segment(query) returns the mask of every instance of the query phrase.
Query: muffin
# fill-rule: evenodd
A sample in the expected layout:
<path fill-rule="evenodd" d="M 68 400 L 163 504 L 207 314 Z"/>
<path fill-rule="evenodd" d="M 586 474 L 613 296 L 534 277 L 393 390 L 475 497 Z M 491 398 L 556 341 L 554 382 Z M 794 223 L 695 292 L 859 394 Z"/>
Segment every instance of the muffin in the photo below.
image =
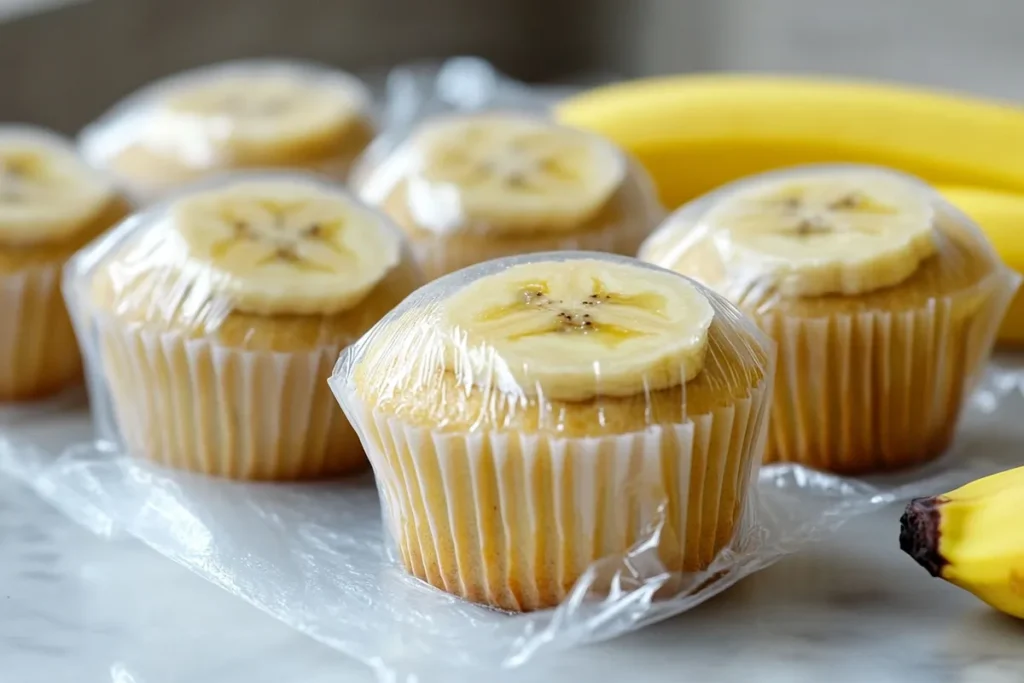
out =
<path fill-rule="evenodd" d="M 779 363 L 766 457 L 768 462 L 793 462 L 838 473 L 857 474 L 893 470 L 923 463 L 941 454 L 951 441 L 963 399 L 989 355 L 996 331 L 1018 280 L 1002 265 L 976 226 L 918 179 L 870 166 L 810 166 L 769 173 L 734 183 L 679 210 L 641 248 L 640 258 L 693 277 L 725 295 L 751 316 L 778 343 Z"/>
<path fill-rule="evenodd" d="M 357 438 L 330 395 L 326 381 L 339 354 L 414 289 L 422 280 L 397 229 L 384 217 L 333 186 L 292 174 L 236 176 L 185 194 L 128 220 L 109 238 L 83 252 L 69 266 L 68 282 L 74 290 L 78 331 L 104 381 L 115 425 L 100 425 L 102 433 L 119 435 L 130 454 L 170 467 L 230 478 L 270 480 L 321 478 L 357 472 L 367 464 Z"/>
<path fill-rule="evenodd" d="M 60 290 L 61 267 L 74 252 L 122 218 L 131 209 L 107 178 L 87 166 L 77 155 L 72 144 L 54 133 L 31 126 L 0 125 L 0 314 L 4 322 L 0 329 L 0 402 L 41 398 L 81 382 L 82 368 L 81 358 Z"/>
<path fill-rule="evenodd" d="M 492 261 L 449 276 L 422 288 L 342 355 L 329 383 L 361 439 L 376 475 L 387 523 L 402 564 L 414 577 L 464 599 L 515 612 L 549 608 L 564 600 L 578 579 L 600 558 L 629 558 L 643 580 L 704 569 L 732 542 L 740 526 L 763 447 L 774 354 L 770 341 L 723 299 L 680 276 L 623 257 L 579 252 L 559 252 Z"/>
<path fill-rule="evenodd" d="M 345 180 L 352 162 L 368 144 L 375 133 L 369 114 L 371 98 L 362 83 L 348 74 L 316 65 L 283 61 L 229 62 L 182 73 L 157 82 L 126 98 L 81 134 L 82 152 L 95 166 L 111 170 L 139 201 L 150 202 L 186 184 L 224 171 L 259 168 L 297 169 L 324 174 L 336 180 Z"/>
<path fill-rule="evenodd" d="M 425 123 L 389 155 L 374 149 L 354 170 L 351 184 L 364 200 L 380 207 L 403 228 L 425 273 L 430 279 L 493 258 L 555 250 L 589 250 L 632 255 L 663 216 L 652 186 L 645 172 L 611 143 L 596 136 L 525 115 L 494 112 L 441 118 Z"/>

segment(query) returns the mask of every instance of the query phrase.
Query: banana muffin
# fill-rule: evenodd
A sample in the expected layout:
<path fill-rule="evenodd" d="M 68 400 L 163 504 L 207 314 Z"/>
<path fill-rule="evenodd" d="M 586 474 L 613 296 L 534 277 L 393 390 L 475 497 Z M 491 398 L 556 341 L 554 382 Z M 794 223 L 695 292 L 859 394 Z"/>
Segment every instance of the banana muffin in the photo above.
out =
<path fill-rule="evenodd" d="M 156 82 L 125 99 L 83 132 L 80 143 L 84 155 L 97 167 L 109 169 L 138 201 L 149 202 L 165 197 L 171 191 L 211 175 L 239 169 L 289 168 L 319 173 L 343 182 L 352 163 L 373 138 L 374 128 L 369 111 L 371 99 L 366 87 L 351 75 L 314 64 L 290 61 L 256 60 L 220 64 L 178 74 Z"/>
<path fill-rule="evenodd" d="M 854 474 L 896 469 L 922 463 L 942 454 L 952 438 L 963 399 L 989 355 L 997 329 L 1018 281 L 1002 264 L 978 228 L 920 180 L 891 171 L 867 166 L 810 166 L 764 174 L 728 186 L 679 210 L 640 250 L 643 259 L 688 275 L 725 294 L 778 342 L 779 366 L 767 453 L 768 461 L 794 462 L 837 472 Z"/>
<path fill-rule="evenodd" d="M 70 267 L 72 284 L 80 293 L 81 336 L 99 348 L 95 364 L 102 369 L 119 435 L 131 454 L 168 466 L 237 479 L 287 479 L 327 477 L 361 470 L 367 463 L 355 435 L 330 395 L 326 380 L 340 351 L 359 337 L 423 281 L 397 228 L 381 215 L 330 184 L 296 174 L 230 177 L 135 216 L 111 237 L 80 255 Z"/>
<path fill-rule="evenodd" d="M 589 250 L 631 255 L 663 216 L 647 173 L 611 143 L 593 135 L 525 115 L 496 112 L 437 118 L 418 127 L 405 143 L 389 154 L 369 153 L 353 172 L 352 185 L 364 200 L 380 207 L 404 229 L 427 276 L 433 278 L 492 258 L 553 250 Z"/>
<path fill-rule="evenodd" d="M 773 364 L 771 342 L 722 298 L 678 275 L 627 258 L 579 252 L 559 252 L 492 261 L 438 280 L 417 292 L 342 355 L 330 384 L 361 438 L 376 475 L 389 527 L 406 570 L 433 586 L 469 600 L 512 611 L 540 610 L 561 603 L 587 569 L 600 559 L 644 555 L 645 579 L 705 569 L 738 533 L 763 448 Z"/>

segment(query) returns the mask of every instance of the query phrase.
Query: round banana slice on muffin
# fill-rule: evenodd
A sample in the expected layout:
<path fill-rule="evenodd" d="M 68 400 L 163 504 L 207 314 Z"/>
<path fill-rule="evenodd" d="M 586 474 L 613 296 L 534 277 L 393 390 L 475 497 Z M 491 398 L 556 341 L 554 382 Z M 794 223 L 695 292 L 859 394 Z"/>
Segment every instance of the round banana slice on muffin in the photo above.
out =
<path fill-rule="evenodd" d="M 478 381 L 492 381 L 485 369 L 498 358 L 511 383 L 526 395 L 568 401 L 590 400 L 596 396 L 628 396 L 647 390 L 659 390 L 689 381 L 701 371 L 713 309 L 704 296 L 686 281 L 663 272 L 603 261 L 573 260 L 555 263 L 527 263 L 476 281 L 445 302 L 445 320 L 458 331 L 457 340 Z M 593 371 L 596 362 L 603 368 L 599 375 Z"/>
<path fill-rule="evenodd" d="M 331 184 L 298 173 L 231 176 L 142 213 L 116 240 L 99 245 L 76 260 L 75 286 L 86 292 L 83 314 L 98 334 L 100 358 L 117 424 L 104 427 L 122 437 L 132 454 L 169 466 L 238 479 L 322 478 L 357 471 L 367 464 L 358 439 L 334 402 L 325 381 L 339 353 L 423 282 L 399 231 L 388 219 Z"/>
<path fill-rule="evenodd" d="M 343 181 L 353 161 L 369 143 L 374 134 L 368 91 L 358 80 L 348 74 L 317 65 L 284 61 L 228 62 L 184 73 L 158 81 L 124 100 L 83 132 L 80 142 L 85 156 L 95 165 L 110 169 L 140 200 L 151 201 L 165 196 L 173 189 L 210 175 L 238 169 L 287 168 L 316 172 Z"/>
<path fill-rule="evenodd" d="M 435 119 L 417 128 L 406 142 L 389 154 L 365 159 L 353 175 L 353 184 L 366 201 L 380 206 L 405 229 L 428 275 L 437 276 L 490 258 L 557 249 L 585 249 L 632 254 L 662 215 L 646 173 L 613 144 L 590 134 L 520 114 L 484 113 Z"/>
<path fill-rule="evenodd" d="M 380 215 L 342 195 L 334 195 L 304 183 L 274 180 L 240 183 L 220 191 L 205 193 L 180 201 L 173 209 L 174 226 L 195 266 L 208 271 L 218 290 L 229 297 L 238 311 L 259 314 L 329 314 L 347 310 L 360 302 L 401 259 L 402 242 L 398 234 L 380 229 Z"/>
<path fill-rule="evenodd" d="M 936 253 L 934 211 L 929 197 L 916 187 L 876 173 L 855 172 L 840 174 L 786 178 L 754 185 L 710 210 L 703 221 L 720 247 L 738 267 L 770 270 L 776 279 L 775 285 L 785 296 L 855 295 L 898 284 L 915 272 L 923 260 Z"/>
<path fill-rule="evenodd" d="M 767 456 L 770 461 L 793 461 L 832 471 L 859 473 L 900 468 L 922 463 L 942 453 L 952 438 L 962 400 L 989 355 L 997 326 L 1017 284 L 976 227 L 920 180 L 884 169 L 857 165 L 804 167 L 769 173 L 732 184 L 679 210 L 641 247 L 640 258 L 694 277 L 723 293 L 755 318 L 778 342 L 780 367 Z"/>
<path fill-rule="evenodd" d="M 405 567 L 415 576 L 452 594 L 507 610 L 529 611 L 558 605 L 596 560 L 622 558 L 642 545 L 650 556 L 636 563 L 669 574 L 706 568 L 742 527 L 744 505 L 762 452 L 773 368 L 771 342 L 719 296 L 681 276 L 622 257 L 582 252 L 558 252 L 491 261 L 430 283 L 408 299 L 343 354 L 329 383 L 364 443 L 384 500 L 388 524 Z"/>
<path fill-rule="evenodd" d="M 28 126 L 0 125 L 0 302 L 0 313 L 5 321 L 0 328 L 0 401 L 44 397 L 81 381 L 81 358 L 60 290 L 60 272 L 65 261 L 85 243 L 101 234 L 131 210 L 107 177 L 86 165 L 77 155 L 71 143 L 50 131 Z"/>

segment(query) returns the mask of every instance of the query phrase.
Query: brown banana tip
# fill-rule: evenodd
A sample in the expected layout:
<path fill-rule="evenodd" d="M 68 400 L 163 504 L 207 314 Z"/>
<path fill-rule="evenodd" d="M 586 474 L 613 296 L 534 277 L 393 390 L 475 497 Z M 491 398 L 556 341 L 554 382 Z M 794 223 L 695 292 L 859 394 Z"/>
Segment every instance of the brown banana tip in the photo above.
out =
<path fill-rule="evenodd" d="M 940 507 L 946 500 L 940 497 L 915 498 L 908 504 L 900 521 L 900 548 L 910 556 L 933 576 L 938 577 L 947 562 L 939 552 L 940 528 Z"/>

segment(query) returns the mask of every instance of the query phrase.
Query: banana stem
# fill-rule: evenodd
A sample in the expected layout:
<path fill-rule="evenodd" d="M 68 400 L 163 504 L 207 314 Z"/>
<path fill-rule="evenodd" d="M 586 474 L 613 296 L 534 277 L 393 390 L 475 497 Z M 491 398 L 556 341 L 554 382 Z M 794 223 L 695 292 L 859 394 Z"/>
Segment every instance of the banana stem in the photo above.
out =
<path fill-rule="evenodd" d="M 914 498 L 907 506 L 901 518 L 900 541 L 900 548 L 908 554 L 934 577 L 940 577 L 942 569 L 949 562 L 939 553 L 940 527 L 940 508 L 947 500 L 941 497 Z"/>

